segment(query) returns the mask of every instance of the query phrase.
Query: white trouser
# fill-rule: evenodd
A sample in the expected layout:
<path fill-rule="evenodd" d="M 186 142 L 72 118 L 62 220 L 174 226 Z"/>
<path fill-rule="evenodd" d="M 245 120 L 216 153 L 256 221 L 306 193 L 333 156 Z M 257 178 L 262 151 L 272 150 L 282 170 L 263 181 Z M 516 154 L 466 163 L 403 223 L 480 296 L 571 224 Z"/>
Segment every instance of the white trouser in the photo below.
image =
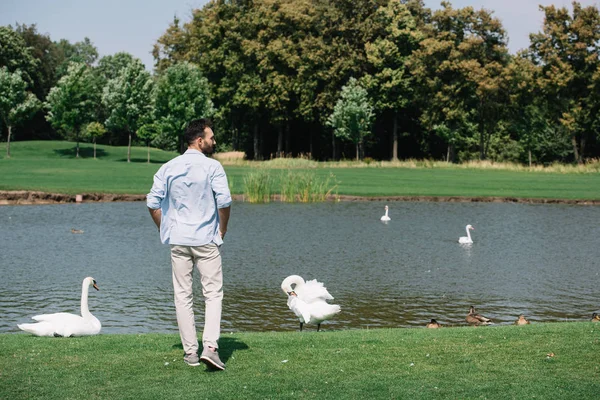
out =
<path fill-rule="evenodd" d="M 177 321 L 184 352 L 188 354 L 198 352 L 198 342 L 193 307 L 192 279 L 194 266 L 198 268 L 202 285 L 202 289 L 205 300 L 205 317 L 203 335 L 203 347 L 210 346 L 218 348 L 217 342 L 220 335 L 220 326 L 222 309 L 223 289 L 222 262 L 219 247 L 213 243 L 201 246 L 187 246 L 171 245 L 171 251 L 172 273 Z"/>

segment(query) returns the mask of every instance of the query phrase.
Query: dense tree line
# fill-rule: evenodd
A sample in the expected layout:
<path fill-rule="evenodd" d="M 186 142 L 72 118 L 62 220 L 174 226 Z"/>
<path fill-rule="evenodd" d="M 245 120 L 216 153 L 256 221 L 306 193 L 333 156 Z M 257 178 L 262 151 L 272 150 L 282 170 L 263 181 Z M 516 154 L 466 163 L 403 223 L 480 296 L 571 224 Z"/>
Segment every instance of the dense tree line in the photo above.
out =
<path fill-rule="evenodd" d="M 0 27 L 0 74 L 18 74 L 23 83 L 42 103 L 41 107 L 21 96 L 17 102 L 29 105 L 13 118 L 11 129 L 18 139 L 65 137 L 114 144 L 142 143 L 168 149 L 182 149 L 181 130 L 188 119 L 209 115 L 215 120 L 220 150 L 241 150 L 254 160 L 284 155 L 310 154 L 316 160 L 369 157 L 378 159 L 427 158 L 461 161 L 477 159 L 531 163 L 578 162 L 600 157 L 600 46 L 600 11 L 595 7 L 583 7 L 575 1 L 572 9 L 539 6 L 545 17 L 541 32 L 530 34 L 530 46 L 514 56 L 508 53 L 506 32 L 489 9 L 453 8 L 449 1 L 433 12 L 420 0 L 214 0 L 195 12 L 186 24 L 176 18 L 154 46 L 155 72 L 150 75 L 136 58 L 124 53 L 99 58 L 96 49 L 88 39 L 78 43 L 54 42 L 31 26 Z M 1 105 L 3 137 L 8 138 L 7 106 Z"/>

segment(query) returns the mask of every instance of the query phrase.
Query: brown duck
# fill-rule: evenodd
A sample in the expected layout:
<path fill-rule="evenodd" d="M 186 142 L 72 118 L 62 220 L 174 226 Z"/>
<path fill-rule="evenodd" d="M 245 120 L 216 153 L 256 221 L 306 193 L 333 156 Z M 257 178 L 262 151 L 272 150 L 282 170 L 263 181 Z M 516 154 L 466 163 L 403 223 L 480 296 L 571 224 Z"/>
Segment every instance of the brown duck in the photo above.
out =
<path fill-rule="evenodd" d="M 518 319 L 516 320 L 514 324 L 517 325 L 526 325 L 531 323 L 526 319 L 524 315 L 520 315 Z"/>
<path fill-rule="evenodd" d="M 443 326 L 434 319 L 430 319 L 432 320 L 426 325 L 426 328 L 440 328 Z"/>
<path fill-rule="evenodd" d="M 477 314 L 473 306 L 471 306 L 468 314 L 466 317 L 466 322 L 471 325 L 477 326 L 482 325 L 488 325 L 492 323 L 491 319 L 485 317 L 479 314 Z"/>
<path fill-rule="evenodd" d="M 591 321 L 594 322 L 600 322 L 600 315 L 596 313 L 594 313 L 593 312 Z"/>

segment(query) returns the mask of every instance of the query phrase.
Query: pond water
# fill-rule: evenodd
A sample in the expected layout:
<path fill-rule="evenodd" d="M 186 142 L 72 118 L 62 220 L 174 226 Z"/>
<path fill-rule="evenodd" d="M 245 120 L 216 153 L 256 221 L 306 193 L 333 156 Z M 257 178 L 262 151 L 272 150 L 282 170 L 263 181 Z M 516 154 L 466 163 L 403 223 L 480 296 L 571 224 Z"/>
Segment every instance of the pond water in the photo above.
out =
<path fill-rule="evenodd" d="M 255 205 L 234 202 L 228 235 L 222 248 L 225 284 L 222 327 L 224 332 L 298 330 L 298 321 L 288 308 L 279 284 L 291 273 L 323 282 L 343 311 L 321 327 L 325 329 L 352 329 L 382 327 L 419 327 L 433 318 L 446 325 L 462 326 L 470 304 L 499 324 L 510 324 L 522 313 L 533 322 L 544 321 L 587 320 L 600 309 L 599 261 L 600 207 L 591 206 L 514 204 L 510 203 L 345 202 L 340 203 Z M 0 207 L 0 332 L 18 332 L 17 323 L 30 322 L 30 316 L 42 313 L 65 312 L 79 313 L 81 282 L 86 275 L 96 278 L 101 291 L 90 291 L 90 311 L 102 321 L 102 333 L 177 333 L 173 300 L 168 246 L 161 244 L 144 202 L 129 202 Z M 204 310 L 197 273 L 195 277 L 196 316 L 201 327 Z M 472 224 L 474 245 L 466 246 L 456 243 L 468 224 Z M 385 224 L 379 221 L 385 204 L 390 205 L 391 222 Z M 83 234 L 71 234 L 71 228 L 83 230 Z"/>

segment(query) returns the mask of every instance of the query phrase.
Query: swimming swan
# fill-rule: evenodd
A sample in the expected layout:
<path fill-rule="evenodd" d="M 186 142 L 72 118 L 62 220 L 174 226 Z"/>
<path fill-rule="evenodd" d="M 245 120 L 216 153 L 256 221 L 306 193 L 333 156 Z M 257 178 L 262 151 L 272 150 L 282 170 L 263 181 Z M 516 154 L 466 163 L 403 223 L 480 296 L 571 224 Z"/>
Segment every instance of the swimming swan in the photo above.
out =
<path fill-rule="evenodd" d="M 32 317 L 38 323 L 19 324 L 18 327 L 22 330 L 37 336 L 60 336 L 64 337 L 77 336 L 95 335 L 99 333 L 101 329 L 101 322 L 89 312 L 88 305 L 88 298 L 89 286 L 93 286 L 97 291 L 99 289 L 93 277 L 86 277 L 83 281 L 82 285 L 81 304 L 81 316 L 68 313 L 43 314 Z"/>
<path fill-rule="evenodd" d="M 332 300 L 333 298 L 321 282 L 314 280 L 306 281 L 301 277 L 297 275 L 291 275 L 284 279 L 280 287 L 288 297 L 287 305 L 293 311 L 300 321 L 300 329 L 302 332 L 303 324 L 306 323 L 317 324 L 317 331 L 320 331 L 320 324 L 324 321 L 329 319 L 341 311 L 341 307 L 337 305 L 328 304 L 326 300 Z"/>
<path fill-rule="evenodd" d="M 473 226 L 471 225 L 467 225 L 466 228 L 467 237 L 460 237 L 458 242 L 462 244 L 472 244 L 473 242 L 470 234 L 470 230 L 474 230 Z"/>
<path fill-rule="evenodd" d="M 385 215 L 384 215 L 379 219 L 382 221 L 390 221 L 391 219 L 388 215 L 389 208 L 386 204 L 385 209 Z"/>

